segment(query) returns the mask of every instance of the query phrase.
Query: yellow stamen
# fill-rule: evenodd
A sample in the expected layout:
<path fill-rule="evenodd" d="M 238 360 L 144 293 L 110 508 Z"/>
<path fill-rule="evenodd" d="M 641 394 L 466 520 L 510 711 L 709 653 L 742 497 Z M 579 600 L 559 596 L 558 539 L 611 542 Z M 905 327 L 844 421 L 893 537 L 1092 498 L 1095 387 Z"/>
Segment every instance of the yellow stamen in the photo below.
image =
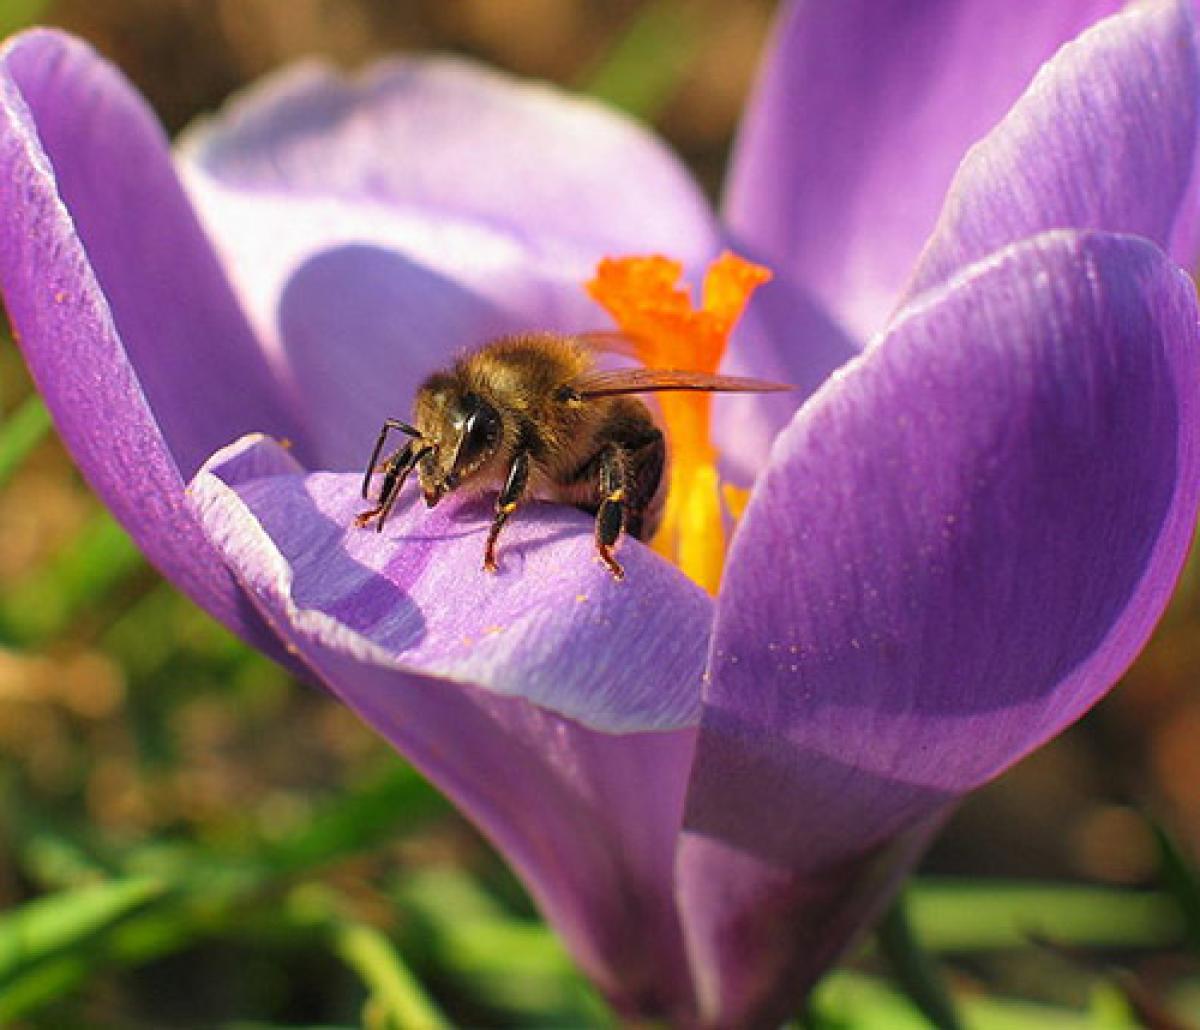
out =
<path fill-rule="evenodd" d="M 721 489 L 722 497 L 727 511 L 735 522 L 740 520 L 748 504 L 750 496 L 750 489 L 739 487 L 731 483 L 721 483 Z"/>
<path fill-rule="evenodd" d="M 703 283 L 701 308 L 695 308 L 688 290 L 677 285 L 682 275 L 681 263 L 659 256 L 604 259 L 587 287 L 589 294 L 610 313 L 622 331 L 635 343 L 638 357 L 647 367 L 690 370 L 716 374 L 730 335 L 755 289 L 771 277 L 770 271 L 727 252 L 710 265 Z M 664 393 L 659 396 L 671 448 L 670 484 L 662 522 L 651 545 L 712 594 L 717 592 L 721 576 L 725 548 L 720 485 L 716 469 L 717 452 L 710 439 L 711 393 Z"/>

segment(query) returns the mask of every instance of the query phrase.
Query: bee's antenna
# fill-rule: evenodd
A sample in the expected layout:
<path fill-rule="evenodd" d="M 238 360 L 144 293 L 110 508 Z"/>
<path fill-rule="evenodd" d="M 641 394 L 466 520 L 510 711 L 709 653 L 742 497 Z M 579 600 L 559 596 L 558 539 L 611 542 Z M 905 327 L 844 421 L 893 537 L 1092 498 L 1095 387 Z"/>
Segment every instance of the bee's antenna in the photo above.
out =
<path fill-rule="evenodd" d="M 403 421 L 389 418 L 383 424 L 373 450 L 364 475 L 361 493 L 363 500 L 369 500 L 369 489 L 372 476 L 377 469 L 378 459 L 390 430 L 397 430 L 419 440 L 422 435 L 418 430 Z"/>

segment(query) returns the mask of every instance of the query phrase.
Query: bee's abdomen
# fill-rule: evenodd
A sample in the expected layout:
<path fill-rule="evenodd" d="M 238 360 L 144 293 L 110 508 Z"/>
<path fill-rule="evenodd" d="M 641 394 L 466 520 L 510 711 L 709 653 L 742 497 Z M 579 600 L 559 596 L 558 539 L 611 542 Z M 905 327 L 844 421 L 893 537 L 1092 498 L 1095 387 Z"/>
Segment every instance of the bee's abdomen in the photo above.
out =
<path fill-rule="evenodd" d="M 656 437 L 630 455 L 630 496 L 627 516 L 626 533 L 644 542 L 654 536 L 660 522 L 665 501 L 664 476 L 666 461 L 666 446 L 662 433 L 655 428 Z"/>

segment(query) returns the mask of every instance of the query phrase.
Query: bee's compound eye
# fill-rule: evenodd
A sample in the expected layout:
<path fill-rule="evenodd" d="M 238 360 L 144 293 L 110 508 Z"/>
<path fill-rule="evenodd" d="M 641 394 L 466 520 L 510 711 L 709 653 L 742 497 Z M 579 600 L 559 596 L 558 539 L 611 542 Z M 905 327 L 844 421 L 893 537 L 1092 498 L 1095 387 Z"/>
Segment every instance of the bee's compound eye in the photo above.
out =
<path fill-rule="evenodd" d="M 464 472 L 471 469 L 489 455 L 499 441 L 501 426 L 500 418 L 494 407 L 475 395 L 469 395 L 466 404 L 466 416 L 463 423 L 462 435 L 454 465 L 456 472 Z"/>

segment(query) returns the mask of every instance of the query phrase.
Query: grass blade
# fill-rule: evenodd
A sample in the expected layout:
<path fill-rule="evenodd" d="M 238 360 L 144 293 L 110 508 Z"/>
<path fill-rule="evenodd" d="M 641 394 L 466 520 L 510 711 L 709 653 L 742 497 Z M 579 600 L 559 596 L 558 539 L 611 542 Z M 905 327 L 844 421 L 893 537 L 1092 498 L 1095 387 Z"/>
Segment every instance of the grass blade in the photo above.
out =
<path fill-rule="evenodd" d="M 30 396 L 0 424 L 0 488 L 4 485 L 38 443 L 48 434 L 52 424 L 49 413 L 40 397 L 35 394 Z"/>
<path fill-rule="evenodd" d="M 375 1017 L 367 1021 L 368 1025 L 383 1030 L 446 1030 L 450 1025 L 401 959 L 386 936 L 375 928 L 359 923 L 341 925 L 336 935 L 335 948 L 344 961 L 359 974 L 372 993 L 367 1011 Z"/>
<path fill-rule="evenodd" d="M 915 881 L 909 892 L 909 914 L 917 934 L 929 950 L 936 952 L 969 952 L 1027 947 L 1032 937 L 1040 937 L 1057 943 L 1091 947 L 1157 948 L 1177 945 L 1184 929 L 1176 904 L 1166 893 L 1065 884 L 987 883 L 947 880 L 923 879 Z"/>
<path fill-rule="evenodd" d="M 0 38 L 4 37 L 37 21 L 48 5 L 48 0 L 5 0 L 0 6 Z"/>
<path fill-rule="evenodd" d="M 938 1030 L 961 1030 L 962 1024 L 937 964 L 921 945 L 909 922 L 905 896 L 902 892 L 895 900 L 877 930 L 877 938 L 881 952 L 887 960 L 897 981 L 917 1007 Z"/>
<path fill-rule="evenodd" d="M 652 121 L 672 99 L 694 62 L 702 35 L 695 9 L 677 0 L 658 0 L 644 6 L 625 33 L 597 66 L 581 75 L 577 83 L 580 90 L 646 121 Z"/>
<path fill-rule="evenodd" d="M 1166 828 L 1156 821 L 1151 820 L 1151 827 L 1158 847 L 1161 875 L 1165 885 L 1177 904 L 1184 923 L 1184 934 L 1191 949 L 1200 955 L 1200 873 Z"/>
<path fill-rule="evenodd" d="M 163 895 L 167 888 L 161 881 L 151 878 L 134 878 L 67 890 L 29 902 L 0 918 L 0 988 L 33 967 L 68 950 L 87 945 L 96 936 Z"/>

